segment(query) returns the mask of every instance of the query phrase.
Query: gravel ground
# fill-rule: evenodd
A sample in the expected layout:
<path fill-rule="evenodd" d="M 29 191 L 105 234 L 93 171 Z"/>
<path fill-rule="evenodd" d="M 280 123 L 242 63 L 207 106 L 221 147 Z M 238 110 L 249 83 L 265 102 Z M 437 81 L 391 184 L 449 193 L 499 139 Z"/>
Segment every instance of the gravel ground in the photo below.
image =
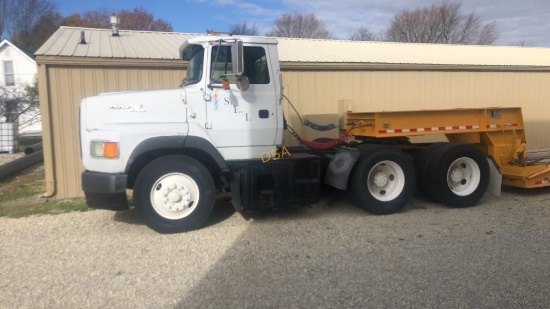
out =
<path fill-rule="evenodd" d="M 262 308 L 272 307 L 305 308 L 367 307 L 374 308 L 547 308 L 550 303 L 550 193 L 548 189 L 531 191 L 509 190 L 500 198 L 486 196 L 476 208 L 450 209 L 415 198 L 403 213 L 389 216 L 374 216 L 350 205 L 342 195 L 328 193 L 320 203 L 311 207 L 262 213 L 247 221 L 233 212 L 227 199 L 219 199 L 213 216 L 204 229 L 176 235 L 160 235 L 149 229 L 136 219 L 133 210 L 116 213 L 100 210 L 86 212 L 0 220 L 0 308 L 95 308 L 106 307 L 129 308 Z"/>

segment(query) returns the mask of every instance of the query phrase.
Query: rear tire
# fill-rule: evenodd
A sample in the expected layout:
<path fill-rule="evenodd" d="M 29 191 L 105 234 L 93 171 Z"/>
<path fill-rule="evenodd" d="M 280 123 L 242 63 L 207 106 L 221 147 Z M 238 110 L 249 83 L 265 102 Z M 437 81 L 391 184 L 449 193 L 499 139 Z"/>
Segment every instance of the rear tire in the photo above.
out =
<path fill-rule="evenodd" d="M 149 227 L 160 233 L 175 233 L 197 229 L 206 221 L 212 211 L 215 201 L 215 186 L 212 178 L 207 169 L 198 161 L 189 157 L 178 155 L 171 155 L 156 159 L 150 163 L 141 171 L 136 180 L 133 194 L 136 211 Z"/>
<path fill-rule="evenodd" d="M 365 209 L 372 213 L 384 215 L 398 212 L 408 203 L 414 192 L 416 179 L 415 170 L 412 162 L 406 154 L 399 150 L 386 146 L 370 145 L 360 146 L 361 157 L 354 167 L 351 177 L 351 184 L 350 188 L 352 200 L 356 205 Z"/>
<path fill-rule="evenodd" d="M 437 154 L 433 159 L 434 163 L 434 171 L 429 182 L 431 186 L 431 193 L 436 201 L 447 206 L 456 208 L 473 206 L 482 198 L 488 188 L 490 172 L 488 162 L 484 154 L 478 149 L 470 145 L 460 144 L 450 144 L 450 147 L 440 148 Z"/>

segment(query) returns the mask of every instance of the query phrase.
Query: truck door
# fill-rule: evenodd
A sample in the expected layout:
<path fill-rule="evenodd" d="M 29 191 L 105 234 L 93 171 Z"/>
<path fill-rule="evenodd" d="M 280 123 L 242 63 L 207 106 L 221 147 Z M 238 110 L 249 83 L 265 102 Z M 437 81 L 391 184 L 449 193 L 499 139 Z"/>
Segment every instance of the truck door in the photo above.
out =
<path fill-rule="evenodd" d="M 207 103 L 207 127 L 210 136 L 217 148 L 251 147 L 249 150 L 263 148 L 258 146 L 274 147 L 277 131 L 277 109 L 276 84 L 273 77 L 273 73 L 269 70 L 269 57 L 268 50 L 262 46 L 245 46 L 243 50 L 244 66 L 243 74 L 248 78 L 250 86 L 247 90 L 240 91 L 236 84 L 237 76 L 231 76 L 231 46 L 217 45 L 210 49 L 209 73 L 211 79 L 205 92 L 209 92 Z M 227 90 L 222 88 L 222 79 L 228 79 L 231 88 Z"/>

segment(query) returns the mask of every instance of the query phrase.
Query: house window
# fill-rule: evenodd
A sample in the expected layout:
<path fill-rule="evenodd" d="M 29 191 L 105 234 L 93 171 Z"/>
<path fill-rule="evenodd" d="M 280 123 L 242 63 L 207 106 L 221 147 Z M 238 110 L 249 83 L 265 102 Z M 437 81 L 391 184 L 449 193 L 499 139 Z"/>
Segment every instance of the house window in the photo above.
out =
<path fill-rule="evenodd" d="M 15 78 L 13 66 L 13 61 L 3 61 L 4 79 L 6 87 L 7 86 L 15 86 Z"/>

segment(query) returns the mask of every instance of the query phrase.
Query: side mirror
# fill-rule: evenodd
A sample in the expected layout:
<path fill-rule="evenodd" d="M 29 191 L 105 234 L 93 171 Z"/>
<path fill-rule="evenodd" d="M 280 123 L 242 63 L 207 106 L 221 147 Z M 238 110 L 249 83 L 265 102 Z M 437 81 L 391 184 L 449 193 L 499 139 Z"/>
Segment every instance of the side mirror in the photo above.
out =
<path fill-rule="evenodd" d="M 237 76 L 242 74 L 244 70 L 243 55 L 243 43 L 241 40 L 237 40 L 231 44 L 232 66 L 232 73 Z"/>
<path fill-rule="evenodd" d="M 242 75 L 238 77 L 236 81 L 237 88 L 242 92 L 248 91 L 250 84 L 249 80 L 246 75 Z"/>

